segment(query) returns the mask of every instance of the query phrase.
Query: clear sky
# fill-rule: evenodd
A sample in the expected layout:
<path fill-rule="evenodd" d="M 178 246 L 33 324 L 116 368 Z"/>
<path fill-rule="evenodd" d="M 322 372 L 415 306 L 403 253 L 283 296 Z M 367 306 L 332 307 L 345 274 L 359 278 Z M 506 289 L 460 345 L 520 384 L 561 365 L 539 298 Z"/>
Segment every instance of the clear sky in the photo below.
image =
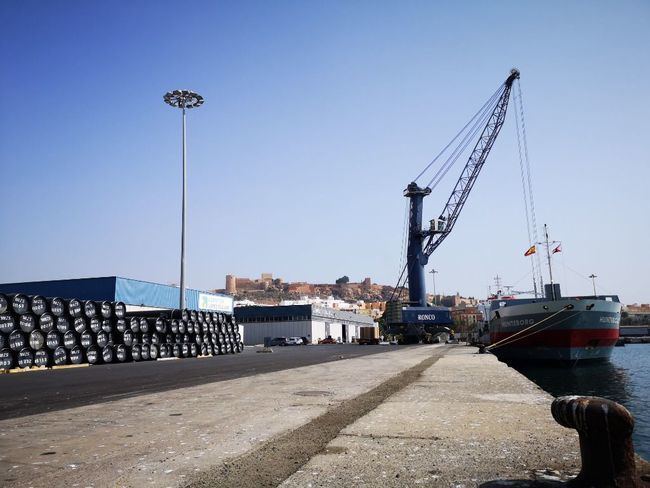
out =
<path fill-rule="evenodd" d="M 565 293 L 591 293 L 588 275 L 595 272 L 600 292 L 618 293 L 625 303 L 650 301 L 650 138 L 650 4 L 646 1 L 455 2 L 305 1 L 215 2 L 6 0 L 0 3 L 2 68 L 0 79 L 0 156 L 2 193 L 0 249 L 0 282 L 114 275 L 167 283 L 178 282 L 180 235 L 180 114 L 162 102 L 164 92 L 178 88 L 194 89 L 205 97 L 205 105 L 189 113 L 187 285 L 198 288 L 224 287 L 224 274 L 253 277 L 267 271 L 290 281 L 331 282 L 345 274 L 357 282 L 368 276 L 378 283 L 393 284 L 398 275 L 405 203 L 402 190 L 504 80 L 512 66 L 520 68 L 538 223 L 547 223 L 565 251 L 555 259 L 555 274 Z M 526 230 L 513 119 L 509 116 L 454 231 L 430 259 L 437 271 L 437 290 L 484 297 L 495 274 L 518 289 L 529 289 Z M 438 216 L 460 171 L 460 164 L 425 202 L 425 219 Z"/>

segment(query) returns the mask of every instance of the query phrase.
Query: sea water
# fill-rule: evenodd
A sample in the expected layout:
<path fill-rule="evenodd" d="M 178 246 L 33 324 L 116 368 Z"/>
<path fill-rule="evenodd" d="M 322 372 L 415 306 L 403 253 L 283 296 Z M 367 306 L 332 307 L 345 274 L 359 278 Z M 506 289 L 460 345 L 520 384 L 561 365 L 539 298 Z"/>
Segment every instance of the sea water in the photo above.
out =
<path fill-rule="evenodd" d="M 635 421 L 633 439 L 636 452 L 650 462 L 650 344 L 628 344 L 623 347 L 615 347 L 609 361 L 594 363 L 579 363 L 573 368 L 524 365 L 515 365 L 516 369 L 553 396 L 574 395 L 587 395 L 604 397 L 622 404 L 633 414 Z"/>

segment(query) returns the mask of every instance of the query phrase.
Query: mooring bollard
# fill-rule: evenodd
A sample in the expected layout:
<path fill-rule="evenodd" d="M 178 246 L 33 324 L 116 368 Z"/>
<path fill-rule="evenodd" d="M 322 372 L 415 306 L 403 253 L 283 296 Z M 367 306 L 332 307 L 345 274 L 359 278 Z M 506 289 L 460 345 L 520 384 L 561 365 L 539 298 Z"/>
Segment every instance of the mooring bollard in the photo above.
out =
<path fill-rule="evenodd" d="M 551 409 L 553 417 L 560 425 L 578 430 L 582 464 L 581 472 L 569 485 L 575 487 L 603 487 L 636 488 L 636 470 L 632 437 L 634 420 L 630 412 L 618 403 L 603 398 L 595 397 L 565 396 L 554 400 Z"/>

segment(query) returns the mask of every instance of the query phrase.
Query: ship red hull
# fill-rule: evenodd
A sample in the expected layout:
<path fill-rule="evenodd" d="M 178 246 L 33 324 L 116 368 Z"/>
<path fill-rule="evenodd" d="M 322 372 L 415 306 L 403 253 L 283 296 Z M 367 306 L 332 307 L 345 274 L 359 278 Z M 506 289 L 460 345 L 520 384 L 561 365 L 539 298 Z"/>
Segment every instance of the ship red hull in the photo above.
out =
<path fill-rule="evenodd" d="M 510 347 L 574 347 L 579 348 L 601 346 L 614 346 L 619 338 L 619 329 L 581 329 L 565 330 L 545 330 L 540 332 L 513 342 Z M 490 334 L 492 344 L 496 343 L 513 335 L 515 332 L 494 332 Z"/>
<path fill-rule="evenodd" d="M 619 337 L 620 303 L 596 298 L 584 299 L 568 297 L 557 300 L 506 300 L 497 302 L 491 311 L 490 333 L 491 351 L 501 359 L 513 360 L 569 361 L 603 359 L 609 358 Z"/>

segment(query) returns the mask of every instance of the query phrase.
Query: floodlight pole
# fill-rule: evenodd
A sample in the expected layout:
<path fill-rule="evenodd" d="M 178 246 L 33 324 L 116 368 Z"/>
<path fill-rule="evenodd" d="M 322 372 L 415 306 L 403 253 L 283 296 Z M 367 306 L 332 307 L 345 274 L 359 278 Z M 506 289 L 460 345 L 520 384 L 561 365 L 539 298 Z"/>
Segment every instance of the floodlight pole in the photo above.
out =
<path fill-rule="evenodd" d="M 165 94 L 163 98 L 166 103 L 173 107 L 182 109 L 182 162 L 183 166 L 182 177 L 182 213 L 181 246 L 180 294 L 179 309 L 186 309 L 185 290 L 185 248 L 186 226 L 186 209 L 187 193 L 186 172 L 187 168 L 186 153 L 186 109 L 196 108 L 203 104 L 204 100 L 202 96 L 190 90 L 174 90 Z"/>
<path fill-rule="evenodd" d="M 435 275 L 438 271 L 434 269 L 431 269 L 430 272 L 432 274 L 433 284 L 433 304 L 435 305 L 437 304 L 436 295 Z"/>
<path fill-rule="evenodd" d="M 182 187 L 182 218 L 181 241 L 181 259 L 180 282 L 180 296 L 179 309 L 182 310 L 186 308 L 185 291 L 185 247 L 186 225 L 186 205 L 187 195 L 186 172 L 187 167 L 186 160 L 186 110 L 184 104 L 182 107 L 182 154 L 183 164 Z"/>

